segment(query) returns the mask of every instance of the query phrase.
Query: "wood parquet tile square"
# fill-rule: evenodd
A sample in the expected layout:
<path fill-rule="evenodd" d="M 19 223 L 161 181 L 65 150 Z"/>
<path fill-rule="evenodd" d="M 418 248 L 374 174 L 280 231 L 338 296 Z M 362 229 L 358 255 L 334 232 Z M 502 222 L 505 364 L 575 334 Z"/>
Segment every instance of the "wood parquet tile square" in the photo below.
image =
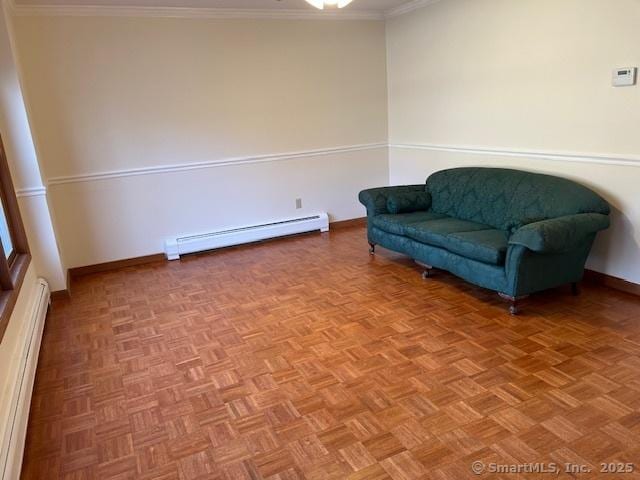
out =
<path fill-rule="evenodd" d="M 73 299 L 55 302 L 48 318 L 34 387 L 22 478 L 26 479 L 273 480 L 407 480 L 485 478 L 640 478 L 640 299 L 587 284 L 578 298 L 565 289 L 535 295 L 519 317 L 511 317 L 495 294 L 474 287 L 441 271 L 424 282 L 411 260 L 384 250 L 370 258 L 364 229 L 357 227 L 286 239 L 83 277 L 73 284 Z M 513 465 L 524 462 L 589 465 L 591 473 L 488 473 L 473 475 L 472 462 Z M 600 462 L 636 463 L 634 473 L 600 473 Z"/>

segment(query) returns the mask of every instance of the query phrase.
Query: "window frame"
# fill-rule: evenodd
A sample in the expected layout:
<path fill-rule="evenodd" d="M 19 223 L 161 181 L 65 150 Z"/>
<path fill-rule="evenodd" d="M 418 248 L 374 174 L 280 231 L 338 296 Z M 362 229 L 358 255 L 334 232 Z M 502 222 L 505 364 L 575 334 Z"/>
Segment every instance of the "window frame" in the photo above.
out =
<path fill-rule="evenodd" d="M 0 196 L 13 246 L 13 250 L 7 259 L 1 241 L 0 245 L 0 342 L 2 341 L 21 288 L 27 270 L 31 260 L 31 256 L 15 190 L 13 184 L 1 134 L 0 135 Z"/>

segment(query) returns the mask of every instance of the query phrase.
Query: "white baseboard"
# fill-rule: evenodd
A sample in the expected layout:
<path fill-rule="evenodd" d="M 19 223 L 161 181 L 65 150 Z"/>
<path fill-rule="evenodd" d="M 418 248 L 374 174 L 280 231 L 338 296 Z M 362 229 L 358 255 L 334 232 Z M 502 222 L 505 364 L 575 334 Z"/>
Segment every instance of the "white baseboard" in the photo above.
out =
<path fill-rule="evenodd" d="M 8 368 L 18 368 L 18 373 L 14 384 L 8 386 L 6 397 L 10 403 L 8 418 L 2 420 L 6 421 L 3 438 L 0 438 L 0 480 L 18 480 L 20 477 L 31 398 L 41 341 L 50 297 L 50 291 L 49 286 L 45 280 L 38 278 L 31 309 L 23 320 L 26 324 L 24 330 L 23 343 L 15 350 L 19 354 Z"/>

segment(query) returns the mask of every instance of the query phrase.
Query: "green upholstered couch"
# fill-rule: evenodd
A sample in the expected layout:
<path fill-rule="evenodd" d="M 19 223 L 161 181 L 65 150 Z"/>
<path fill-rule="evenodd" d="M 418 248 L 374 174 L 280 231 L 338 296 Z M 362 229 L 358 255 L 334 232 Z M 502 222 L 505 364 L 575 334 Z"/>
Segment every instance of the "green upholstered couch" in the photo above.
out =
<path fill-rule="evenodd" d="M 583 276 L 584 266 L 597 232 L 608 228 L 610 208 L 606 201 L 589 189 L 568 179 L 516 170 L 491 168 L 456 168 L 433 173 L 423 185 L 400 186 L 369 189 L 360 193 L 359 200 L 367 209 L 368 237 L 372 254 L 377 245 L 408 255 L 429 269 L 434 267 L 446 270 L 476 285 L 494 290 L 512 302 L 511 311 L 516 314 L 516 301 L 532 293 L 565 284 L 573 284 L 574 289 Z"/>

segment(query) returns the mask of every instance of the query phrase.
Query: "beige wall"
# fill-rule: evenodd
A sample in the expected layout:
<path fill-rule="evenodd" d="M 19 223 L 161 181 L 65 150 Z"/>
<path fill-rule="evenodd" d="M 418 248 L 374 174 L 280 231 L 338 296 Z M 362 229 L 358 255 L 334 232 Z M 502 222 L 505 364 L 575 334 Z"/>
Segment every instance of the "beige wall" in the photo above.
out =
<path fill-rule="evenodd" d="M 157 174 L 147 170 L 171 166 L 356 145 L 386 144 L 387 132 L 384 22 L 376 21 L 323 21 L 180 19 L 129 17 L 16 17 L 18 50 L 30 103 L 36 142 L 40 149 L 44 175 L 50 186 L 64 255 L 69 267 L 159 252 L 165 236 L 190 233 L 325 210 L 337 220 L 362 216 L 356 196 L 360 188 L 388 182 L 386 148 L 301 157 L 293 160 Z M 77 176 L 109 172 L 130 174 L 132 169 L 143 169 L 142 174 L 95 181 L 78 181 Z M 295 211 L 295 198 L 302 197 L 305 209 Z"/>
<path fill-rule="evenodd" d="M 391 184 L 423 181 L 432 171 L 460 165 L 499 165 L 553 173 L 573 178 L 594 188 L 610 201 L 614 207 L 613 228 L 599 238 L 589 262 L 590 268 L 640 283 L 640 162 L 640 112 L 640 87 L 611 88 L 611 72 L 615 67 L 640 66 L 640 3 L 636 0 L 444 0 L 430 6 L 390 20 L 387 25 L 389 113 L 390 151 L 390 180 Z M 455 149 L 468 147 L 498 151 L 493 153 L 461 153 Z M 420 146 L 452 146 L 451 152 L 416 148 Z M 578 158 L 565 156 L 578 153 Z"/>
<path fill-rule="evenodd" d="M 45 188 L 42 181 L 41 174 L 29 124 L 11 41 L 11 26 L 10 17 L 5 14 L 4 1 L 0 1 L 0 131 L 12 176 L 13 183 L 18 193 L 20 209 L 27 234 L 30 248 L 38 274 L 48 280 L 53 291 L 66 289 L 66 278 L 55 235 Z"/>

